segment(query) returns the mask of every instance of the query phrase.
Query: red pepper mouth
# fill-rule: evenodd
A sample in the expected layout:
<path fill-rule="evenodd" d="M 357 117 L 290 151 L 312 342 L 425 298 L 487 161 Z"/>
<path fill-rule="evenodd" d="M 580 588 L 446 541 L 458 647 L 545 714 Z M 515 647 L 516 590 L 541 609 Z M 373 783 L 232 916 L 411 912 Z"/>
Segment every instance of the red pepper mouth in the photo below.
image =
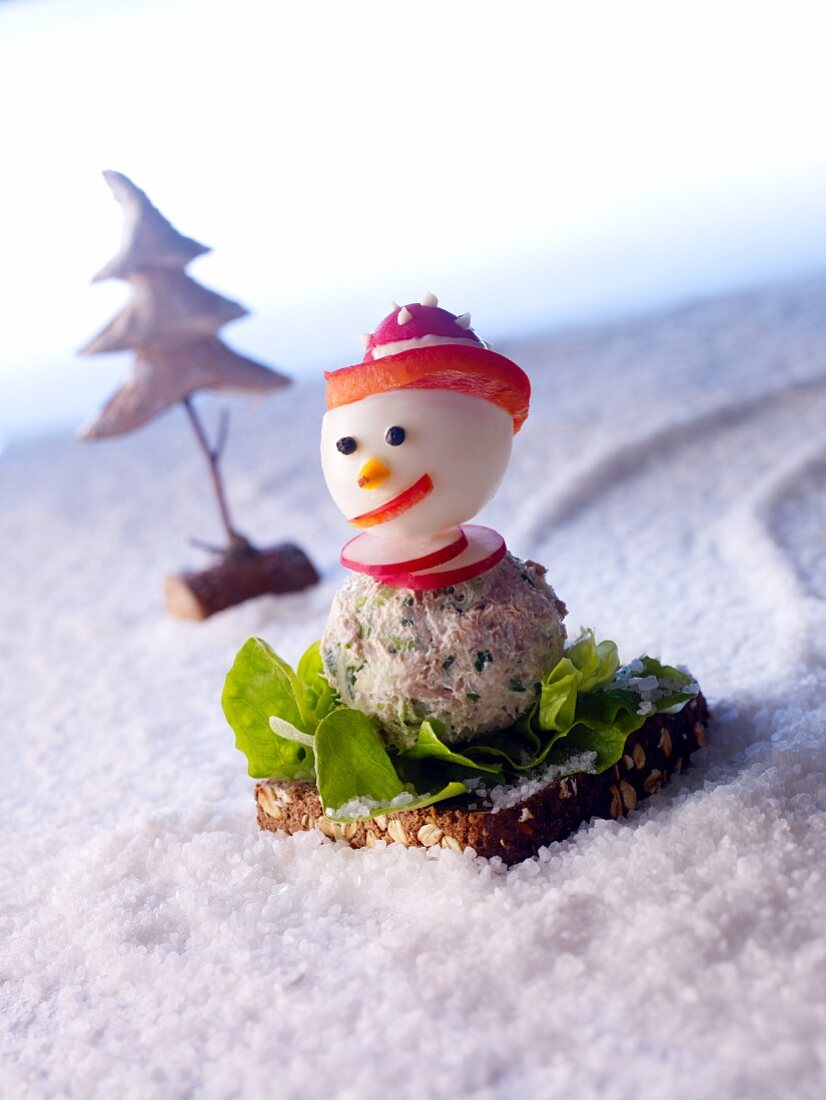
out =
<path fill-rule="evenodd" d="M 372 510 L 351 519 L 347 522 L 357 527 L 364 528 L 375 526 L 389 521 L 403 514 L 430 494 L 434 486 L 429 474 L 425 474 L 413 484 L 389 501 Z"/>

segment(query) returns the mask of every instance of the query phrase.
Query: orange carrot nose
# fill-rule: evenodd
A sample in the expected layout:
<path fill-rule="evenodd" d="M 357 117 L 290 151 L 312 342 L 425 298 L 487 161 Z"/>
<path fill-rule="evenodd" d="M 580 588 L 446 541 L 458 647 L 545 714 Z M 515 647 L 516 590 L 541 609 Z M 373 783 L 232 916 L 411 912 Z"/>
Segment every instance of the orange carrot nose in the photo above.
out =
<path fill-rule="evenodd" d="M 380 486 L 386 479 L 390 473 L 389 469 L 379 460 L 375 458 L 370 458 L 362 467 L 359 472 L 358 481 L 359 487 L 366 489 L 374 489 Z"/>

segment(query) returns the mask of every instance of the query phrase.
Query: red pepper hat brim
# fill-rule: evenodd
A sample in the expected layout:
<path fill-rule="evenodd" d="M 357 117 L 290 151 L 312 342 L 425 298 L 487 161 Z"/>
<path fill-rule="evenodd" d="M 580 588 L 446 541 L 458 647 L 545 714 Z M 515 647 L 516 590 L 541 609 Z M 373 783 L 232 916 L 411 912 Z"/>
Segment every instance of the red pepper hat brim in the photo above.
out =
<path fill-rule="evenodd" d="M 482 346 L 454 344 L 435 344 L 406 350 L 325 373 L 327 408 L 332 409 L 377 394 L 400 389 L 421 389 L 446 390 L 484 399 L 500 407 L 512 417 L 514 434 L 519 431 L 528 414 L 531 390 L 529 377 L 520 367 L 505 357 Z"/>

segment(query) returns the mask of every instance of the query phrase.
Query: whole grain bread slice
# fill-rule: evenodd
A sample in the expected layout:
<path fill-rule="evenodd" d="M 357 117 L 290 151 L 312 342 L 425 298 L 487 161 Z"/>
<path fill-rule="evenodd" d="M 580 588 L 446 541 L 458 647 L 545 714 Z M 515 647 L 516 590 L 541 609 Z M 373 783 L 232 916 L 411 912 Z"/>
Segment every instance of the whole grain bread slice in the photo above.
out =
<path fill-rule="evenodd" d="M 619 818 L 635 808 L 639 802 L 654 793 L 687 765 L 693 752 L 706 744 L 709 710 L 701 694 L 675 715 L 655 715 L 627 740 L 622 760 L 613 768 L 598 775 L 581 774 L 554 781 L 515 805 L 500 809 L 469 809 L 465 800 L 452 800 L 419 810 L 402 811 L 366 820 L 346 823 L 334 822 L 324 815 L 316 787 L 311 782 L 260 781 L 255 788 L 259 826 L 265 830 L 295 833 L 316 828 L 330 839 L 346 841 L 352 848 L 373 847 L 380 841 L 414 847 L 437 846 L 461 851 L 471 847 L 479 856 L 497 856 L 510 865 L 535 855 L 540 848 L 572 834 L 582 823 L 594 817 Z"/>

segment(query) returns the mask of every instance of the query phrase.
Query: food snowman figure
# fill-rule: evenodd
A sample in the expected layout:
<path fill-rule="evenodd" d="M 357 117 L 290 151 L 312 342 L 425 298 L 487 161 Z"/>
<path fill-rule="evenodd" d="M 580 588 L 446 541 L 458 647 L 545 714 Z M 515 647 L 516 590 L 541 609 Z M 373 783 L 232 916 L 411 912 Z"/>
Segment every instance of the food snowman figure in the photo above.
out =
<path fill-rule="evenodd" d="M 469 314 L 453 315 L 428 294 L 421 302 L 396 307 L 367 338 L 363 361 L 329 373 L 321 445 L 323 472 L 334 501 L 357 532 L 341 553 L 349 575 L 335 595 L 321 641 L 311 644 L 293 669 L 261 638 L 249 638 L 239 651 L 225 681 L 221 704 L 256 785 L 260 827 L 295 832 L 314 829 L 359 848 L 387 840 L 406 845 L 464 848 L 515 863 L 565 835 L 592 814 L 617 816 L 681 768 L 703 740 L 708 711 L 690 674 L 646 656 L 621 667 L 616 645 L 588 630 L 566 645 L 565 608 L 545 579 L 545 568 L 512 555 L 498 532 L 469 521 L 493 496 L 507 469 L 514 438 L 528 414 L 531 384 L 519 366 L 489 348 L 471 329 Z M 588 775 L 580 785 L 566 777 Z"/>
<path fill-rule="evenodd" d="M 403 750 L 415 740 L 417 728 L 425 718 L 442 723 L 447 743 L 458 743 L 510 725 L 534 706 L 538 681 L 560 658 L 565 640 L 564 607 L 544 579 L 544 568 L 509 555 L 501 533 L 468 521 L 493 497 L 506 471 L 514 439 L 528 415 L 531 383 L 522 368 L 489 348 L 470 327 L 470 314 L 457 316 L 440 307 L 430 293 L 419 302 L 396 307 L 365 340 L 364 361 L 326 374 L 328 407 L 321 433 L 322 466 L 329 492 L 349 523 L 360 532 L 344 546 L 340 560 L 354 575 L 337 594 L 321 644 L 324 673 L 342 702 L 378 720 L 389 743 Z"/>

